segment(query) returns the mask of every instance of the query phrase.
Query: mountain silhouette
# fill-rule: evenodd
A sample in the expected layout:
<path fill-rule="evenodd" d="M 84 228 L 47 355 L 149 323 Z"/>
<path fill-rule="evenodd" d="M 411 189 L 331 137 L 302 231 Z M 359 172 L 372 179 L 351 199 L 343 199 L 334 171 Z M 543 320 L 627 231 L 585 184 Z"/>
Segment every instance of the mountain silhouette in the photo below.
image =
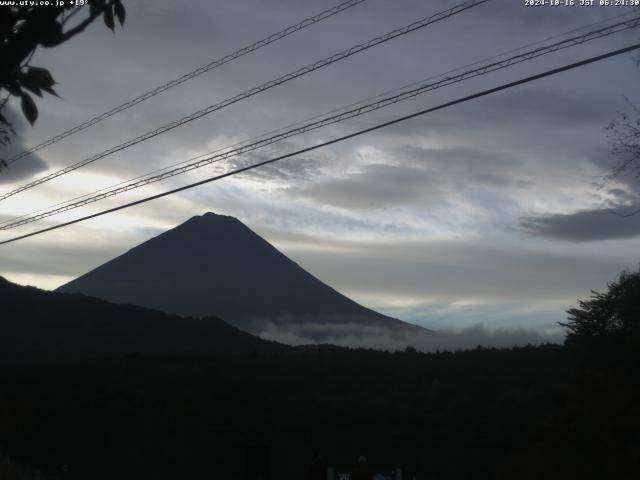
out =
<path fill-rule="evenodd" d="M 201 319 L 185 318 L 133 305 L 119 305 L 78 294 L 66 294 L 41 290 L 33 287 L 20 286 L 0 277 L 0 298 L 2 306 L 2 315 L 0 319 L 0 362 L 23 362 L 82 359 L 131 355 L 238 354 L 246 353 L 283 351 L 289 347 L 261 339 L 240 330 L 217 318 L 211 317 Z"/>
<path fill-rule="evenodd" d="M 316 341 L 323 341 L 337 336 L 366 334 L 372 331 L 400 334 L 422 329 L 363 307 L 322 282 L 288 258 L 234 217 L 206 213 L 192 218 L 182 224 L 151 239 L 59 288 L 61 292 L 80 293 L 118 303 L 130 303 L 184 316 L 200 317 L 214 315 L 248 332 L 259 334 L 274 328 L 299 334 Z"/>

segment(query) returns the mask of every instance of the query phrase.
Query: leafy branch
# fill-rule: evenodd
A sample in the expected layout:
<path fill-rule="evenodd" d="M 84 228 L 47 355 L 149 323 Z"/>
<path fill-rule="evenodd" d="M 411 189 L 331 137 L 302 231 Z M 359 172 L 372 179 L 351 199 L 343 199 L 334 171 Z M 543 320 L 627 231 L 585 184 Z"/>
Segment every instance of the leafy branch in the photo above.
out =
<path fill-rule="evenodd" d="M 80 7 L 69 4 L 61 7 L 13 6 L 0 10 L 0 56 L 3 60 L 0 66 L 0 93 L 4 93 L 5 97 L 0 103 L 0 144 L 7 145 L 15 134 L 12 124 L 2 112 L 10 97 L 20 98 L 21 111 L 32 126 L 38 118 L 38 109 L 33 96 L 42 97 L 43 93 L 58 96 L 53 87 L 56 83 L 49 70 L 39 67 L 34 67 L 29 64 L 34 52 L 38 47 L 51 48 L 64 43 L 82 32 L 101 15 L 105 24 L 110 30 L 115 31 L 116 18 L 122 27 L 126 17 L 126 11 L 121 0 L 87 0 L 87 5 Z M 70 19 L 83 12 L 87 12 L 86 16 L 73 26 L 69 26 Z M 7 165 L 0 162 L 0 170 Z"/>

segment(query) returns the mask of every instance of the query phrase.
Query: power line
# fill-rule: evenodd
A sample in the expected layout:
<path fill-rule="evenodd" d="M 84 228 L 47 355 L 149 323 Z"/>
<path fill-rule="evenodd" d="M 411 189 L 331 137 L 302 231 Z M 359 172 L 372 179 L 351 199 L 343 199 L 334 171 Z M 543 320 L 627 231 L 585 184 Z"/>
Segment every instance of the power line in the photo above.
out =
<path fill-rule="evenodd" d="M 626 12 L 579 27 L 533 42 L 487 57 L 481 59 L 447 71 L 443 73 L 435 75 L 416 81 L 410 83 L 358 101 L 331 111 L 312 117 L 306 120 L 311 120 L 326 115 L 372 100 L 421 84 L 427 81 L 445 76 L 488 61 L 494 60 L 509 54 L 521 51 L 527 48 L 542 44 L 542 43 L 560 38 L 573 33 L 623 17 L 635 16 L 635 12 Z M 286 127 L 292 126 L 305 122 L 301 121 Z M 272 133 L 281 129 L 266 133 Z"/>
<path fill-rule="evenodd" d="M 237 95 L 205 108 L 114 147 L 29 183 L 0 196 L 1 201 L 19 193 L 76 170 L 107 156 L 164 133 L 184 124 L 197 119 L 267 90 L 324 67 L 347 58 L 355 54 L 445 19 L 486 2 L 490 0 L 469 0 L 458 5 L 372 39 L 365 43 L 359 44 L 306 66 Z"/>
<path fill-rule="evenodd" d="M 275 133 L 285 131 L 291 128 L 364 103 L 419 85 L 427 81 L 442 77 L 488 61 L 496 59 L 558 38 L 624 17 L 632 16 L 635 12 L 625 12 L 588 24 L 526 44 L 516 48 L 507 50 L 455 68 L 439 74 L 406 84 L 331 110 L 286 125 L 224 147 L 220 147 L 214 150 L 171 165 L 166 166 L 124 181 L 60 202 L 48 207 L 43 208 L 0 222 L 0 229 L 5 225 L 12 223 L 18 220 L 38 214 L 97 194 L 170 169 L 219 152 L 252 142 Z"/>
<path fill-rule="evenodd" d="M 323 118 L 254 142 L 186 164 L 182 162 L 170 171 L 166 168 L 159 170 L 160 174 L 153 172 L 110 189 L 104 189 L 93 195 L 89 194 L 80 197 L 75 201 L 64 202 L 63 206 L 55 206 L 41 213 L 28 214 L 0 224 L 0 230 L 6 230 L 27 224 L 138 188 L 212 164 L 256 150 L 291 137 L 298 135 L 384 108 L 394 104 L 434 90 L 499 70 L 561 50 L 640 26 L 640 16 L 632 19 L 538 48 L 452 76 L 446 77 L 435 82 L 421 85 L 416 88 L 349 110 Z"/>
<path fill-rule="evenodd" d="M 148 91 L 143 94 L 67 130 L 49 139 L 6 160 L 6 164 L 11 164 L 20 159 L 55 143 L 73 134 L 77 133 L 98 123 L 114 115 L 130 108 L 174 87 L 259 49 L 344 11 L 368 0 L 348 0 L 330 9 L 325 10 L 296 24 L 286 28 L 265 38 L 215 60 L 175 79 Z"/>
<path fill-rule="evenodd" d="M 0 242 L 0 246 L 64 227 L 147 202 L 241 173 L 266 165 L 340 142 L 424 115 L 507 89 L 573 69 L 632 51 L 640 48 L 640 42 L 633 45 L 547 71 L 470 95 L 404 116 L 318 144 L 267 160 L 260 162 L 196 182 L 158 194 L 70 221 L 6 240 Z"/>
<path fill-rule="evenodd" d="M 249 152 L 287 138 L 367 113 L 429 91 L 474 77 L 488 73 L 550 53 L 628 29 L 636 27 L 640 21 L 640 17 L 568 39 L 475 69 L 453 77 L 448 77 L 437 82 L 421 86 L 413 90 L 336 115 L 321 120 L 244 146 L 221 154 L 209 157 L 185 166 L 166 171 L 169 167 L 155 171 L 164 173 L 147 178 L 155 172 L 139 177 L 145 180 L 123 182 L 123 186 L 106 191 L 102 189 L 94 195 L 88 194 L 77 198 L 81 200 L 64 202 L 62 207 L 50 209 L 41 214 L 28 214 L 0 224 L 0 229 L 10 229 L 79 207 L 137 188 L 220 161 Z M 189 161 L 177 163 L 177 166 L 189 162 Z"/>

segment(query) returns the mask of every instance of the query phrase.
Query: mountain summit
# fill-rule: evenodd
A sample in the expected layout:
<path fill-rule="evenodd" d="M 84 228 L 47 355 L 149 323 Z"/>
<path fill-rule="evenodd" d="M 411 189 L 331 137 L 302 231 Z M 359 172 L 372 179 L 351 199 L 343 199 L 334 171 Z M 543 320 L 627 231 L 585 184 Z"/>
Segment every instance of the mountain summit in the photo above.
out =
<path fill-rule="evenodd" d="M 200 317 L 214 315 L 246 331 L 259 334 L 275 330 L 315 341 L 326 341 L 336 337 L 367 335 L 374 331 L 405 335 L 414 330 L 425 330 L 363 307 L 322 282 L 292 261 L 234 217 L 206 213 L 192 218 L 182 224 L 151 239 L 59 288 L 60 292 L 81 293 L 117 303 L 130 303 L 184 316 Z"/>

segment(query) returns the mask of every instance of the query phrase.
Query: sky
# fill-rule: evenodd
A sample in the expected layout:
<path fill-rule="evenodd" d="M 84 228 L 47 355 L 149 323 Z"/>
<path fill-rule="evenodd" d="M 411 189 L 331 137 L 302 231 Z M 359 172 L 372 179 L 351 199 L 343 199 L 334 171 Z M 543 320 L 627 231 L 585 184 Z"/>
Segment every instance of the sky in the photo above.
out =
<path fill-rule="evenodd" d="M 311 273 L 362 304 L 386 314 L 433 329 L 524 329 L 540 334 L 557 335 L 568 310 L 594 290 L 602 290 L 622 269 L 638 267 L 640 217 L 618 217 L 640 203 L 640 179 L 629 174 L 602 182 L 620 159 L 612 155 L 605 126 L 640 102 L 637 87 L 640 72 L 632 54 L 627 54 L 465 103 L 243 174 L 29 239 L 0 246 L 0 275 L 13 281 L 51 290 L 195 215 L 209 211 L 235 216 Z M 287 83 L 1 202 L 1 222 L 265 133 L 424 79 L 600 21 L 579 33 L 615 22 L 609 18 L 634 13 L 625 7 L 547 6 L 530 7 L 518 0 L 492 1 Z M 166 0 L 127 1 L 127 22 L 113 34 L 100 21 L 61 47 L 37 50 L 30 64 L 50 69 L 60 96 L 37 99 L 40 115 L 33 128 L 14 114 L 18 135 L 2 155 L 9 156 L 228 53 L 339 3 L 335 1 L 256 0 L 171 2 Z M 368 0 L 362 4 L 177 87 L 18 162 L 0 176 L 0 190 L 8 190 L 349 47 L 452 6 L 452 1 Z M 485 89 L 637 42 L 640 34 L 636 29 L 425 94 L 381 111 L 271 145 L 223 165 L 209 166 L 84 208 L 0 234 L 2 240 L 209 177 L 219 171 L 271 158 Z M 211 245 L 212 255 L 224 254 Z"/>

